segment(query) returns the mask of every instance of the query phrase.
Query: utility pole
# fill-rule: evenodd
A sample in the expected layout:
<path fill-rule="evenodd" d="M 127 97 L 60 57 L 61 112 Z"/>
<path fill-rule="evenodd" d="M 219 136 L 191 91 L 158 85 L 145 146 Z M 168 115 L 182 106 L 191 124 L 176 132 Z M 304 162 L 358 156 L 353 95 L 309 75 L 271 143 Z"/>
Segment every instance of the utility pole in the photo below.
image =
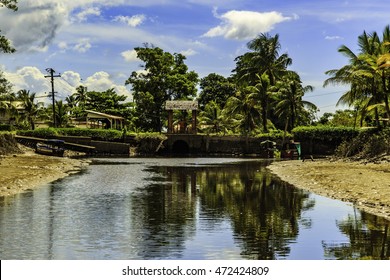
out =
<path fill-rule="evenodd" d="M 54 78 L 57 77 L 62 77 L 59 75 L 54 75 L 55 71 L 55 70 L 51 68 L 47 68 L 46 70 L 50 75 L 44 77 L 47 78 L 51 78 L 52 96 L 52 105 L 53 123 L 54 127 L 56 127 L 55 109 L 55 99 L 54 82 Z"/>

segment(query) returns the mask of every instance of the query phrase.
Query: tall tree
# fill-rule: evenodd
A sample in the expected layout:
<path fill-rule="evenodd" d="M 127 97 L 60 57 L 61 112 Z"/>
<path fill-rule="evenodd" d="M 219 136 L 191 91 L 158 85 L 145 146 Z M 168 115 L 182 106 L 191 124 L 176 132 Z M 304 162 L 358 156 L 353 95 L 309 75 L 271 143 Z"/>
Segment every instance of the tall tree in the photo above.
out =
<path fill-rule="evenodd" d="M 76 88 L 76 92 L 73 95 L 75 101 L 79 107 L 83 110 L 85 109 L 88 99 L 88 93 L 87 88 L 81 85 Z"/>
<path fill-rule="evenodd" d="M 305 93 L 313 91 L 315 89 L 309 85 L 304 87 L 302 83 L 298 74 L 293 71 L 289 71 L 281 80 L 277 82 L 276 86 L 277 90 L 277 101 L 275 107 L 275 112 L 278 117 L 285 119 L 285 126 L 289 132 L 306 116 L 307 117 L 308 113 L 307 109 L 317 110 L 317 107 L 312 103 L 307 101 L 301 100 Z"/>
<path fill-rule="evenodd" d="M 281 47 L 278 34 L 272 37 L 267 33 L 262 33 L 254 39 L 248 42 L 247 46 L 250 51 L 236 58 L 236 68 L 234 71 L 239 82 L 245 82 L 250 85 L 255 85 L 257 80 L 257 75 L 261 76 L 264 72 L 268 75 L 271 86 L 275 85 L 277 79 L 283 75 L 287 68 L 292 62 L 292 60 L 287 53 L 279 54 Z"/>
<path fill-rule="evenodd" d="M 143 71 L 134 71 L 125 83 L 132 86 L 138 125 L 142 130 L 149 131 L 161 131 L 163 126 L 163 119 L 166 115 L 164 108 L 165 101 L 170 100 L 190 99 L 196 96 L 196 85 L 198 81 L 198 75 L 192 71 L 188 72 L 188 68 L 184 63 L 185 57 L 180 54 L 171 54 L 159 48 L 145 44 L 144 47 L 135 48 L 138 58 L 144 62 Z"/>
<path fill-rule="evenodd" d="M 69 121 L 69 117 L 68 112 L 69 109 L 66 103 L 62 103 L 64 102 L 61 100 L 55 102 L 55 114 L 56 122 L 57 127 L 66 127 Z"/>
<path fill-rule="evenodd" d="M 226 78 L 221 75 L 214 73 L 212 73 L 205 77 L 200 80 L 200 88 L 201 90 L 198 98 L 200 109 L 204 109 L 208 103 L 212 101 L 216 103 L 221 109 L 225 106 L 227 99 L 235 94 L 236 87 L 231 78 Z"/>
<path fill-rule="evenodd" d="M 274 116 L 274 108 L 270 104 L 271 99 L 268 89 L 276 84 L 278 80 L 282 78 L 287 71 L 287 67 L 292 64 L 292 60 L 287 53 L 280 54 L 281 46 L 279 39 L 279 35 L 271 36 L 267 33 L 263 33 L 258 36 L 246 44 L 249 50 L 250 51 L 236 58 L 236 67 L 233 71 L 235 80 L 241 87 L 250 86 L 257 88 L 259 101 L 261 107 L 262 117 L 262 123 L 263 131 L 268 132 L 268 119 Z"/>
<path fill-rule="evenodd" d="M 36 102 L 36 93 L 30 93 L 30 91 L 26 90 L 20 90 L 17 94 L 17 100 L 21 101 L 23 104 L 23 112 L 24 110 L 23 116 L 25 120 L 29 123 L 31 129 L 34 130 L 35 128 L 35 122 L 44 103 L 40 102 Z"/>
<path fill-rule="evenodd" d="M 327 71 L 326 74 L 332 76 L 324 82 L 324 86 L 331 84 L 345 84 L 350 86 L 350 89 L 339 99 L 339 103 L 344 103 L 350 106 L 357 104 L 365 104 L 366 106 L 356 108 L 365 113 L 370 110 L 375 110 L 376 125 L 379 126 L 380 108 L 384 108 L 388 118 L 390 117 L 390 107 L 389 103 L 390 93 L 390 81 L 389 62 L 390 27 L 386 26 L 383 32 L 382 41 L 376 32 L 369 34 L 365 31 L 358 38 L 359 53 L 355 54 L 347 46 L 341 46 L 338 51 L 349 58 L 349 63 L 341 68 Z M 361 119 L 364 119 L 362 114 Z"/>
<path fill-rule="evenodd" d="M 202 128 L 208 133 L 217 133 L 217 134 L 221 133 L 226 134 L 229 128 L 232 124 L 232 119 L 228 116 L 224 114 L 223 115 L 223 111 L 217 103 L 216 101 L 210 101 L 205 107 L 203 111 L 200 112 L 199 119 L 199 123 Z"/>
<path fill-rule="evenodd" d="M 239 122 L 238 126 L 241 133 L 248 136 L 257 128 L 260 122 L 261 118 L 261 110 L 258 99 L 258 92 L 256 88 L 251 86 L 246 86 L 237 91 L 236 95 L 229 98 L 226 105 L 224 109 L 226 113 L 232 117 L 235 117 Z"/>
<path fill-rule="evenodd" d="M 7 53 L 11 53 L 15 52 L 15 50 L 12 45 L 11 43 L 5 36 L 1 35 L 0 36 L 0 52 Z M 14 11 L 17 11 L 17 0 L 0 0 L 0 8 L 5 7 Z M 1 33 L 1 29 L 0 31 Z"/>

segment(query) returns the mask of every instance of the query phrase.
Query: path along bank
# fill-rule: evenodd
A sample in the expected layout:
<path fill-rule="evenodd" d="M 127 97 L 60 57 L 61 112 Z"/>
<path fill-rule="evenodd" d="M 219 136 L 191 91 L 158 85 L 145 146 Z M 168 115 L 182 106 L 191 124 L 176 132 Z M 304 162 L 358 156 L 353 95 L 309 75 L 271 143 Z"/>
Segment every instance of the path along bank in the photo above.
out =
<path fill-rule="evenodd" d="M 387 160 L 380 163 L 369 163 L 327 160 L 304 161 L 294 160 L 289 161 L 277 161 L 268 166 L 268 169 L 283 180 L 299 188 L 307 190 L 320 195 L 352 203 L 362 210 L 385 218 L 390 220 L 390 164 Z"/>

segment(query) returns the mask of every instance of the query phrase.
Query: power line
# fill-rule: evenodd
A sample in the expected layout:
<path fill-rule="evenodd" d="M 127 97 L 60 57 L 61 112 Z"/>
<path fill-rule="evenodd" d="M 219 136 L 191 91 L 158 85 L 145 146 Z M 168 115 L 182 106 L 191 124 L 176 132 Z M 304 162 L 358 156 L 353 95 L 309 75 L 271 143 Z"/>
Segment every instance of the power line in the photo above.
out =
<path fill-rule="evenodd" d="M 307 98 L 310 98 L 322 96 L 328 95 L 342 93 L 346 91 L 336 91 L 338 92 L 333 92 L 321 94 L 315 95 L 306 95 L 303 97 Z"/>

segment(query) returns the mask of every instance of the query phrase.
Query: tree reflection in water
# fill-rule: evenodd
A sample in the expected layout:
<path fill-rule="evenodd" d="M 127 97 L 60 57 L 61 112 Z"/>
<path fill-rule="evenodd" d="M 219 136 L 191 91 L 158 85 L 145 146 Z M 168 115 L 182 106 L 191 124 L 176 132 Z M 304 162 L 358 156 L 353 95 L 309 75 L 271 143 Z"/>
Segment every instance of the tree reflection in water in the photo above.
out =
<path fill-rule="evenodd" d="M 389 221 L 379 217 L 363 212 L 359 215 L 355 212 L 353 216 L 349 215 L 345 220 L 335 222 L 338 227 L 345 235 L 349 237 L 349 243 L 329 243 L 323 242 L 323 246 L 325 251 L 325 255 L 330 258 L 344 259 L 367 259 L 390 260 L 390 254 Z"/>
<path fill-rule="evenodd" d="M 138 214 L 137 223 L 141 223 L 145 231 L 146 246 L 153 245 L 155 254 L 146 249 L 144 257 L 151 257 L 163 254 L 173 254 L 168 250 L 175 250 L 179 257 L 184 241 L 195 231 L 196 209 L 196 199 L 200 200 L 199 218 L 217 222 L 226 216 L 231 222 L 234 232 L 234 238 L 241 247 L 241 254 L 244 259 L 278 259 L 289 255 L 291 242 L 295 242 L 299 231 L 299 225 L 310 227 L 310 221 L 306 221 L 301 218 L 302 212 L 314 206 L 314 201 L 310 199 L 307 192 L 301 191 L 273 179 L 265 169 L 265 162 L 248 161 L 243 163 L 199 166 L 150 167 L 147 171 L 156 174 L 148 179 L 149 183 L 145 191 L 141 191 L 133 196 L 134 202 L 138 201 L 143 203 L 133 203 Z"/>

